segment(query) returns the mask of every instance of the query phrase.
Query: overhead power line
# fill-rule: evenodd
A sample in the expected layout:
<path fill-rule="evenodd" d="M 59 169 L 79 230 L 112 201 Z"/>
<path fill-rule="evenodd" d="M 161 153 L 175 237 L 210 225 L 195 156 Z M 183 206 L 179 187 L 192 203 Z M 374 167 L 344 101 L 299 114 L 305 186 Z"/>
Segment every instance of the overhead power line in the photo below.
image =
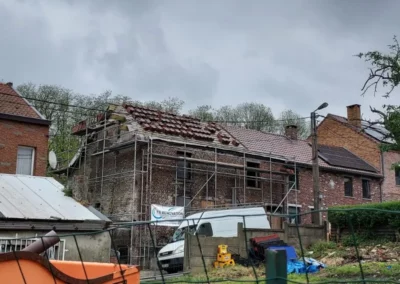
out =
<path fill-rule="evenodd" d="M 33 98 L 32 97 L 20 96 L 23 98 L 29 100 L 41 102 L 68 107 L 78 108 L 86 110 L 95 111 L 96 111 L 103 113 L 107 110 L 81 106 L 79 105 L 69 104 L 41 99 Z M 251 120 L 247 121 L 243 120 L 229 120 L 231 121 L 225 120 L 206 120 L 205 122 L 229 123 L 266 123 L 270 121 L 266 120 Z M 281 122 L 292 121 L 309 119 L 310 117 L 308 116 L 306 117 L 302 117 L 283 119 L 275 119 L 272 121 L 277 122 Z M 24 105 L 26 105 L 17 102 L 9 101 L 4 101 L 7 102 L 15 104 Z M 16 97 L 15 95 L 5 94 L 0 94 L 0 95 L 4 95 L 12 97 Z M 64 110 L 60 110 L 55 108 L 51 110 L 57 110 L 66 112 L 70 112 L 71 111 Z M 121 112 L 113 111 L 113 113 L 120 114 L 127 114 Z M 113 103 L 107 103 L 110 104 L 115 104 Z"/>

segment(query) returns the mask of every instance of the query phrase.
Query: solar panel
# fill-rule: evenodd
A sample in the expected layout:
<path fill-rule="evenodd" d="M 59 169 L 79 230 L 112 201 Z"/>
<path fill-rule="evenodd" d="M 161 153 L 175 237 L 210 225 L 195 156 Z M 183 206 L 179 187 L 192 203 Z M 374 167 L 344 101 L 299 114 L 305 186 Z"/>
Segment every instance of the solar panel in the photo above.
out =
<path fill-rule="evenodd" d="M 340 147 L 336 147 L 321 145 L 319 145 L 319 156 L 329 164 L 333 166 L 356 169 L 359 170 L 374 172 L 378 171 L 373 167 L 360 158 L 344 148 Z"/>

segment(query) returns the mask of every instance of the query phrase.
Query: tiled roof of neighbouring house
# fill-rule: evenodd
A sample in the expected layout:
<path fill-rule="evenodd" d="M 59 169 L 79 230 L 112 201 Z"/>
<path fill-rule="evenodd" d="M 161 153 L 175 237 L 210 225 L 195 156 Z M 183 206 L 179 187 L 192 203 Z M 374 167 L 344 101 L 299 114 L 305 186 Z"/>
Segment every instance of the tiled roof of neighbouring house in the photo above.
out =
<path fill-rule="evenodd" d="M 312 148 L 310 142 L 303 140 L 292 140 L 285 136 L 232 126 L 224 126 L 225 129 L 241 143 L 250 150 L 258 152 L 269 153 L 273 155 L 283 155 L 289 160 L 295 159 L 296 163 L 312 165 Z M 347 171 L 352 170 L 356 172 L 368 172 L 376 174 L 377 170 L 355 155 L 341 147 L 329 147 L 329 149 L 319 146 L 319 162 L 320 167 L 338 170 Z M 344 161 L 340 164 L 332 157 L 336 157 L 341 155 Z"/>
<path fill-rule="evenodd" d="M 4 114 L 9 115 L 25 117 L 37 119 L 44 119 L 31 105 L 14 90 L 10 84 L 0 83 L 0 114 Z"/>

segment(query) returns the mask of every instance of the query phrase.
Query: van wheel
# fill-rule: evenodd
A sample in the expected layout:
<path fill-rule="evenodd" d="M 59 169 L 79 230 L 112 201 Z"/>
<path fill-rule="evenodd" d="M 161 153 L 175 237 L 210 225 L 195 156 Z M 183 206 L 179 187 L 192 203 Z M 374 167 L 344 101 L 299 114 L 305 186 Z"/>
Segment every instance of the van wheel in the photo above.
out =
<path fill-rule="evenodd" d="M 165 269 L 165 271 L 169 274 L 177 273 L 179 270 L 179 269 L 174 268 L 172 269 Z"/>

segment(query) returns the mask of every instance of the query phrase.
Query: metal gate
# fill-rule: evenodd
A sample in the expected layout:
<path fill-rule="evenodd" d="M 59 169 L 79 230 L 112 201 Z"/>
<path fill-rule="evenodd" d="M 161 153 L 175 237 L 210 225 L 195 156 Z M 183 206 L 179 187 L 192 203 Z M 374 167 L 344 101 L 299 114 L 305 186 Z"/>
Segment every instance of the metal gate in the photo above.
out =
<path fill-rule="evenodd" d="M 40 240 L 40 238 L 23 239 L 18 239 L 16 235 L 16 238 L 10 239 L 12 238 L 4 238 L 0 237 L 0 253 L 4 253 L 8 252 L 17 251 L 21 250 L 38 240 Z M 65 239 L 61 239 L 60 242 L 55 245 L 51 247 L 47 250 L 47 255 L 49 259 L 60 260 L 64 260 L 65 252 Z"/>

